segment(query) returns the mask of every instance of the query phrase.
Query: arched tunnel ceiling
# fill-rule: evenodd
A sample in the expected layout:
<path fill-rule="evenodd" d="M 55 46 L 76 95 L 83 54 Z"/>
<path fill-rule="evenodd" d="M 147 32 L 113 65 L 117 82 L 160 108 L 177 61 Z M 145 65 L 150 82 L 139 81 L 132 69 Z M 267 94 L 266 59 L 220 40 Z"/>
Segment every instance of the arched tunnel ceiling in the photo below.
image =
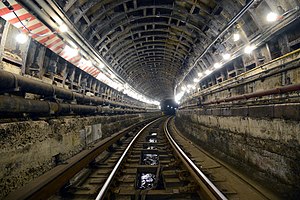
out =
<path fill-rule="evenodd" d="M 241 8 L 246 2 L 243 0 L 225 0 L 221 1 L 213 0 L 188 0 L 184 1 L 180 0 L 76 0 L 64 1 L 56 0 L 83 35 L 99 52 L 111 65 L 115 72 L 117 73 L 136 89 L 142 93 L 148 96 L 158 100 L 173 98 L 174 88 L 183 75 L 185 70 L 191 65 L 191 57 L 195 55 L 195 47 L 200 45 L 204 47 L 208 45 L 226 24 Z"/>

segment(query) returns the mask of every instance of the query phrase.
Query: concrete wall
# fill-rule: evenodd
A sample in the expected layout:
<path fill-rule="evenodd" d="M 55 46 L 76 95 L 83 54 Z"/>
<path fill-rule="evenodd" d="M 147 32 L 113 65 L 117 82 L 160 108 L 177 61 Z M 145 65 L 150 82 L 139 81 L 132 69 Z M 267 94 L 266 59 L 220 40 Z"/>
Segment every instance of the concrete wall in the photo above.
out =
<path fill-rule="evenodd" d="M 128 115 L 106 116 L 80 117 L 68 117 L 55 119 L 34 121 L 27 121 L 7 123 L 0 124 L 0 186 L 0 199 L 5 196 L 11 191 L 25 184 L 49 170 L 61 162 L 73 156 L 92 143 L 108 136 L 118 131 L 144 119 L 158 115 L 158 113 L 146 114 L 134 114 Z"/>
<path fill-rule="evenodd" d="M 191 139 L 216 156 L 234 165 L 255 178 L 267 184 L 267 186 L 272 187 L 279 191 L 284 195 L 289 195 L 289 199 L 295 197 L 300 194 L 299 182 L 300 178 L 300 125 L 299 121 L 293 120 L 248 117 L 240 116 L 225 116 L 205 115 L 201 112 L 197 110 L 182 110 L 177 112 L 176 125 L 179 129 Z M 293 193 L 292 197 L 289 193 L 289 191 Z"/>

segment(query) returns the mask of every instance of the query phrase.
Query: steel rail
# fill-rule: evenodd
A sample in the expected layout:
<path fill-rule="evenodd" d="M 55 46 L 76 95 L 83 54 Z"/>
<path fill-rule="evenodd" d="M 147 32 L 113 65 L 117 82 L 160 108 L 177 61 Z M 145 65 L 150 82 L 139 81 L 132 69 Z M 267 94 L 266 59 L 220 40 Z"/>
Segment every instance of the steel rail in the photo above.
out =
<path fill-rule="evenodd" d="M 180 157 L 187 163 L 190 169 L 188 170 L 191 172 L 195 172 L 202 182 L 201 186 L 205 185 L 211 194 L 206 194 L 204 195 L 210 199 L 227 200 L 227 199 L 221 191 L 208 179 L 205 175 L 194 163 L 179 146 L 173 138 L 170 133 L 168 129 L 168 124 L 171 118 L 170 116 L 166 121 L 164 126 L 164 130 L 166 135 L 174 149 L 178 155 Z M 207 191 L 204 187 L 203 191 Z M 191 169 L 192 171 L 189 170 Z"/>
<path fill-rule="evenodd" d="M 105 198 L 104 197 L 112 181 L 120 167 L 126 156 L 126 155 L 132 146 L 133 144 L 142 132 L 149 126 L 155 122 L 161 119 L 162 118 L 159 118 L 149 123 L 141 129 L 131 141 L 116 164 L 113 169 L 109 176 L 106 180 L 104 184 L 101 189 L 96 198 L 96 200 L 100 200 Z"/>

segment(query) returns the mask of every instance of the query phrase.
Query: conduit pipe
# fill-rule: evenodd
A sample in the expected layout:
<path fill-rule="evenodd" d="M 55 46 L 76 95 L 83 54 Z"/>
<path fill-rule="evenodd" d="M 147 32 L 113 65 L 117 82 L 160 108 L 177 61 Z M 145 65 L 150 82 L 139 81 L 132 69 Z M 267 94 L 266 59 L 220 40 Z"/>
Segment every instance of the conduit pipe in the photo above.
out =
<path fill-rule="evenodd" d="M 63 115 L 78 114 L 87 115 L 105 113 L 105 114 L 116 113 L 135 112 L 133 113 L 141 112 L 140 110 L 136 110 L 118 109 L 116 110 L 99 106 L 82 105 L 72 104 L 60 103 L 52 102 L 37 100 L 25 99 L 21 97 L 0 96 L 0 113 L 4 114 L 19 113 L 26 113 L 44 115 Z"/>
<path fill-rule="evenodd" d="M 109 104 L 112 106 L 116 106 L 132 108 L 141 109 L 141 108 L 135 106 L 104 100 L 99 97 L 93 97 L 78 93 L 73 92 L 67 89 L 62 88 L 52 85 L 36 80 L 19 75 L 11 73 L 6 71 L 0 70 L 0 92 L 9 92 L 17 90 L 24 92 L 42 95 L 45 97 L 55 97 L 61 99 L 72 101 L 72 100 L 76 100 L 77 103 L 84 104 L 94 104 L 98 105 Z"/>
<path fill-rule="evenodd" d="M 240 100 L 246 100 L 252 98 L 265 96 L 269 95 L 282 94 L 290 92 L 300 91 L 300 83 L 297 84 L 296 84 L 280 87 L 275 88 L 267 90 L 260 91 L 246 94 L 240 95 L 235 96 L 221 99 L 207 102 L 202 103 L 202 105 L 216 104 L 224 102 L 230 102 Z"/>

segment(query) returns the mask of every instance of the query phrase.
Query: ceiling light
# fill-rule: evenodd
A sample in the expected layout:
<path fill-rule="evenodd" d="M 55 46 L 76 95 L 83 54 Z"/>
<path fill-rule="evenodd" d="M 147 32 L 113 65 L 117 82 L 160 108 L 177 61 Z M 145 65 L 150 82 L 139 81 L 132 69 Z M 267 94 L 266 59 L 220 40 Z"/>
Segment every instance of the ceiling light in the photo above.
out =
<path fill-rule="evenodd" d="M 67 32 L 68 31 L 68 27 L 64 24 L 61 24 L 59 27 L 59 31 L 62 32 Z"/>
<path fill-rule="evenodd" d="M 207 75 L 211 74 L 213 72 L 210 70 L 206 70 L 205 73 Z"/>
<path fill-rule="evenodd" d="M 236 33 L 233 35 L 233 39 L 235 42 L 239 40 L 240 38 L 240 34 Z"/>
<path fill-rule="evenodd" d="M 244 52 L 248 54 L 251 54 L 252 52 L 255 48 L 253 45 L 249 45 L 245 47 Z"/>
<path fill-rule="evenodd" d="M 218 62 L 214 64 L 214 68 L 217 69 L 219 69 L 222 65 Z"/>
<path fill-rule="evenodd" d="M 78 50 L 74 48 L 69 47 L 71 46 L 66 45 L 64 49 L 64 51 L 68 56 L 73 57 L 77 56 L 78 54 Z"/>
<path fill-rule="evenodd" d="M 87 62 L 86 60 L 86 65 L 90 67 L 94 66 L 93 65 L 93 64 L 89 59 Z"/>
<path fill-rule="evenodd" d="M 111 74 L 111 78 L 113 79 L 116 78 L 115 74 Z"/>
<path fill-rule="evenodd" d="M 229 60 L 231 56 L 230 54 L 226 53 L 222 55 L 223 59 L 225 60 Z"/>
<path fill-rule="evenodd" d="M 23 33 L 19 33 L 16 37 L 16 41 L 21 44 L 25 44 L 27 42 L 28 38 L 28 36 L 27 35 Z"/>
<path fill-rule="evenodd" d="M 278 14 L 273 12 L 272 12 L 268 13 L 268 14 L 266 18 L 268 22 L 273 22 L 277 20 L 278 18 Z"/>
<path fill-rule="evenodd" d="M 203 76 L 203 73 L 199 72 L 198 74 L 198 78 L 199 77 Z"/>
<path fill-rule="evenodd" d="M 99 68 L 102 69 L 105 67 L 104 63 L 100 62 L 99 64 Z"/>
<path fill-rule="evenodd" d="M 193 81 L 196 83 L 199 82 L 199 79 L 195 78 Z"/>

